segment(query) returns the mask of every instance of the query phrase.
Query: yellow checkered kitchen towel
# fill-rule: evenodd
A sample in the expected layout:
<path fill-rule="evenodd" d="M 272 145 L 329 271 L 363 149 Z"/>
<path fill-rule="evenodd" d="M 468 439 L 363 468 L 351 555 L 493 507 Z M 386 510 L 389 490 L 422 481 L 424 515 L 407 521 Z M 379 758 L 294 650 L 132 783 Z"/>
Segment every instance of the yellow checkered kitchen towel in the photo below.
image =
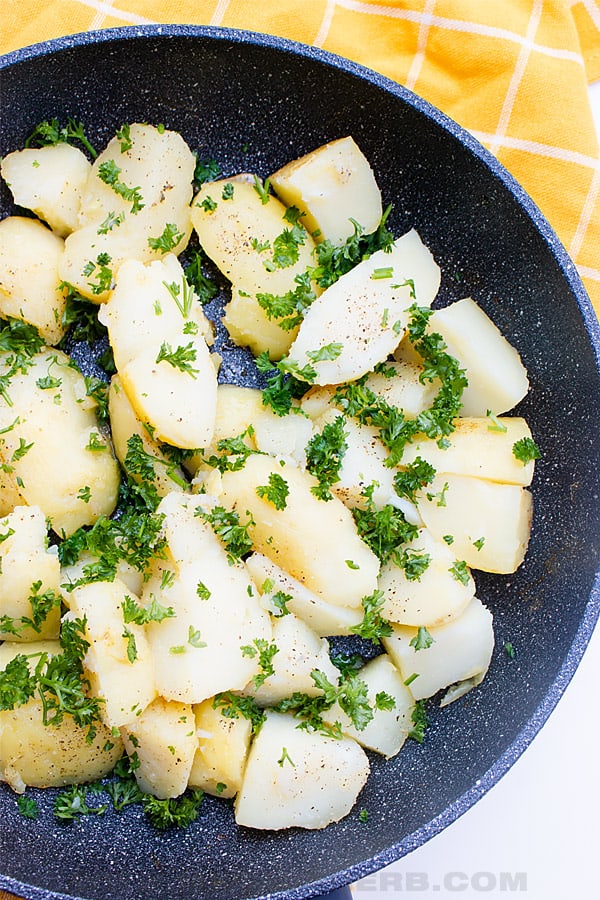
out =
<path fill-rule="evenodd" d="M 600 0 L 309 0 L 53 0 L 2 0 L 0 12 L 0 53 L 60 35 L 100 28 L 155 23 L 206 24 L 267 32 L 317 46 L 352 59 L 402 83 L 446 112 L 489 148 L 525 188 L 548 218 L 578 267 L 596 309 L 600 315 L 600 154 L 587 94 L 587 82 L 600 78 Z"/>

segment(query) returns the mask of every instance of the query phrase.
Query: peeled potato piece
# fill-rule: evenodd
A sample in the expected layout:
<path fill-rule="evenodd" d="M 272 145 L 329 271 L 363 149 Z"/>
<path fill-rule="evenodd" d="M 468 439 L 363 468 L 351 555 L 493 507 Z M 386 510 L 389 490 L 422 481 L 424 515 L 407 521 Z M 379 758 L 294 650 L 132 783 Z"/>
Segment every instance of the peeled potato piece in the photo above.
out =
<path fill-rule="evenodd" d="M 236 824 L 259 829 L 277 829 L 295 826 L 310 829 L 321 828 L 344 817 L 351 809 L 368 777 L 369 763 L 365 753 L 355 741 L 345 737 L 338 739 L 297 729 L 297 719 L 289 715 L 269 712 L 251 747 L 241 789 L 236 798 L 235 813 Z"/>
<path fill-rule="evenodd" d="M 500 414 L 510 410 L 527 394 L 529 384 L 526 370 L 517 351 L 502 334 L 498 328 L 473 299 L 466 298 L 433 313 L 429 321 L 429 331 L 441 334 L 451 355 L 458 359 L 461 366 L 465 369 L 469 384 L 462 394 L 462 416 L 485 416 L 488 410 L 495 414 Z"/>
<path fill-rule="evenodd" d="M 420 457 L 430 463 L 439 474 L 444 473 L 477 477 L 497 482 L 526 486 L 531 483 L 534 471 L 534 460 L 524 465 L 513 453 L 514 443 L 524 438 L 531 438 L 531 431 L 525 419 L 518 417 L 486 417 L 456 418 L 454 431 L 446 438 L 448 446 L 442 449 L 436 440 L 423 436 L 406 445 L 399 468 L 415 461 L 416 457 Z"/>
<path fill-rule="evenodd" d="M 273 188 L 287 206 L 296 206 L 304 215 L 302 221 L 307 229 L 318 241 L 327 240 L 338 246 L 354 233 L 354 219 L 368 234 L 376 229 L 382 217 L 381 195 L 370 164 L 352 137 L 348 136 L 322 146 L 308 154 L 287 164 L 269 178 Z"/>
<path fill-rule="evenodd" d="M 159 697 L 148 706 L 135 721 L 121 729 L 124 745 L 129 756 L 136 754 L 140 765 L 133 771 L 140 790 L 162 799 L 177 797 L 185 791 L 197 746 L 194 713 L 191 705 L 165 700 Z"/>
<path fill-rule="evenodd" d="M 332 725 L 339 721 L 343 733 L 365 747 L 390 758 L 398 753 L 412 727 L 411 715 L 414 708 L 414 699 L 410 691 L 406 686 L 400 673 L 386 654 L 382 654 L 361 667 L 356 676 L 367 685 L 367 700 L 373 711 L 373 717 L 363 730 L 357 729 L 337 702 L 322 714 L 323 720 Z M 378 707 L 376 698 L 383 693 L 386 695 L 384 707 Z"/>
<path fill-rule="evenodd" d="M 401 409 L 407 418 L 414 418 L 431 404 L 439 387 L 438 380 L 421 382 L 420 377 L 423 370 L 423 366 L 415 362 L 395 361 L 386 361 L 384 372 L 372 372 L 367 375 L 365 383 L 366 388 L 372 391 L 389 405 Z M 315 419 L 331 408 L 341 408 L 340 404 L 335 402 L 333 398 L 337 388 L 332 386 L 315 386 L 307 391 L 301 401 L 301 408 L 310 418 Z"/>
<path fill-rule="evenodd" d="M 217 377 L 205 337 L 211 334 L 210 326 L 192 289 L 187 283 L 180 264 L 174 255 L 168 254 L 165 259 L 145 265 L 135 260 L 128 260 L 121 266 L 114 291 L 99 313 L 100 320 L 107 326 L 121 383 L 138 418 L 150 426 L 154 438 L 181 448 L 192 449 L 205 446 L 211 440 L 215 422 Z"/>
<path fill-rule="evenodd" d="M 129 126 L 127 140 L 114 137 L 94 162 L 83 193 L 79 216 L 79 226 L 67 239 L 60 269 L 61 278 L 74 286 L 82 295 L 95 302 L 101 303 L 107 300 L 121 265 L 127 258 L 145 262 L 161 258 L 169 250 L 180 254 L 187 245 L 191 231 L 189 203 L 192 197 L 192 182 L 196 159 L 179 133 L 135 122 Z M 101 266 L 106 267 L 105 278 L 101 277 Z"/>
<path fill-rule="evenodd" d="M 165 533 L 169 555 L 145 585 L 143 599 L 148 606 L 154 598 L 174 612 L 174 616 L 148 624 L 148 634 L 154 661 L 158 690 L 163 697 L 188 703 L 199 703 L 219 692 L 242 689 L 259 671 L 259 659 L 244 654 L 241 648 L 259 640 L 271 641 L 271 627 L 268 615 L 261 607 L 243 565 L 231 565 L 225 549 L 208 524 L 194 513 L 202 508 L 202 498 L 173 493 L 162 500 L 157 512 L 165 517 Z M 162 577 L 165 570 L 169 572 L 169 578 Z"/>
<path fill-rule="evenodd" d="M 70 535 L 81 526 L 94 524 L 102 514 L 111 514 L 116 504 L 119 480 L 118 465 L 113 455 L 111 445 L 98 426 L 93 405 L 86 396 L 86 387 L 83 375 L 71 365 L 68 357 L 59 350 L 43 350 L 30 358 L 27 370 L 12 374 L 6 390 L 8 398 L 0 396 L 0 461 L 8 468 L 6 474 L 16 483 L 23 503 L 39 506 L 57 534 Z M 0 358 L 0 373 L 10 369 L 9 358 L 4 353 Z"/>
<path fill-rule="evenodd" d="M 96 781 L 109 774 L 122 754 L 123 746 L 121 739 L 102 723 L 94 723 L 95 735 L 88 741 L 88 729 L 78 726 L 68 714 L 58 726 L 44 725 L 42 701 L 34 698 L 14 709 L 0 711 L 0 781 L 5 781 L 18 793 L 23 793 L 26 787 L 61 787 L 66 785 Z M 35 664 L 38 654 L 58 655 L 61 651 L 58 641 L 41 641 L 28 644 L 24 652 L 24 645 L 6 642 L 0 646 L 0 672 L 16 656 L 22 653 L 35 654 L 32 658 Z"/>
<path fill-rule="evenodd" d="M 430 252 L 422 243 L 416 231 L 412 230 L 392 243 L 390 252 L 379 250 L 342 276 L 316 299 L 308 309 L 289 353 L 289 362 L 297 366 L 299 376 L 318 385 L 338 384 L 355 380 L 370 371 L 376 364 L 385 360 L 398 344 L 406 329 L 409 319 L 408 309 L 414 302 L 429 308 L 436 295 L 440 282 L 440 271 Z M 314 377 L 304 377 L 301 372 L 307 365 L 315 372 Z"/>
<path fill-rule="evenodd" d="M 203 249 L 233 285 L 232 299 L 226 308 L 223 321 L 235 343 L 249 346 L 255 355 L 267 350 L 272 359 L 279 359 L 289 348 L 297 329 L 282 328 L 277 318 L 270 318 L 257 300 L 257 294 L 284 295 L 296 289 L 295 277 L 303 275 L 314 262 L 312 256 L 314 241 L 302 225 L 285 218 L 288 214 L 285 206 L 275 196 L 260 193 L 254 184 L 230 180 L 204 183 L 194 200 L 191 211 L 192 220 Z M 293 243 L 293 253 L 280 255 L 277 244 L 283 240 Z"/>
<path fill-rule="evenodd" d="M 243 470 L 224 472 L 222 479 L 222 501 L 225 506 L 238 512 L 241 521 L 253 520 L 249 529 L 255 548 L 286 569 L 296 579 L 331 604 L 360 608 L 361 598 L 374 591 L 380 562 L 358 535 L 351 513 L 337 497 L 326 502 L 318 499 L 310 489 L 319 483 L 308 473 L 288 464 L 283 464 L 267 456 L 250 456 Z M 282 479 L 288 492 L 284 508 L 279 509 L 265 496 L 259 496 L 275 479 Z"/>
<path fill-rule="evenodd" d="M 453 554 L 472 568 L 500 574 L 513 573 L 523 561 L 529 540 L 532 515 L 532 494 L 518 485 L 502 484 L 478 478 L 454 475 L 437 475 L 429 485 L 420 492 L 417 502 L 418 510 L 427 528 L 438 541 L 443 541 L 446 535 L 450 541 Z"/>
<path fill-rule="evenodd" d="M 420 529 L 416 538 L 402 547 L 407 552 L 425 560 L 427 564 L 418 577 L 409 578 L 406 570 L 398 566 L 391 560 L 383 565 L 379 577 L 379 589 L 385 594 L 381 614 L 391 622 L 415 626 L 429 626 L 442 624 L 460 614 L 475 594 L 475 584 L 469 570 L 455 572 L 456 558 L 453 544 L 450 548 L 444 541 L 436 540 L 427 529 Z"/>
<path fill-rule="evenodd" d="M 57 235 L 65 237 L 78 226 L 78 215 L 83 192 L 92 165 L 79 149 L 65 142 L 33 149 L 28 148 L 8 154 L 2 160 L 0 171 L 10 188 L 16 204 L 31 210 L 48 224 Z"/>
<path fill-rule="evenodd" d="M 273 631 L 272 642 L 278 650 L 270 660 L 274 671 L 258 687 L 251 681 L 244 690 L 244 694 L 252 696 L 260 706 L 272 706 L 297 691 L 314 697 L 321 692 L 310 675 L 312 671 L 318 670 L 325 674 L 331 683 L 337 683 L 339 672 L 330 660 L 328 642 L 323 638 L 318 637 L 302 620 L 291 613 L 272 619 Z"/>
<path fill-rule="evenodd" d="M 196 720 L 196 732 L 198 744 L 189 778 L 189 787 L 202 789 L 208 793 L 226 798 L 233 797 L 240 790 L 251 738 L 252 726 L 249 720 L 241 716 L 234 718 L 225 715 L 213 705 L 213 698 L 209 698 L 202 703 L 194 707 Z"/>
<path fill-rule="evenodd" d="M 309 625 L 313 632 L 321 637 L 336 635 L 348 635 L 352 633 L 352 628 L 358 626 L 362 620 L 362 612 L 355 608 L 341 606 L 330 603 L 307 588 L 261 553 L 252 553 L 244 562 L 255 584 L 262 595 L 261 602 L 268 611 L 275 615 L 279 615 L 282 609 L 274 602 L 283 595 L 288 609 Z"/>
<path fill-rule="evenodd" d="M 489 666 L 494 645 L 494 638 L 491 614 L 477 597 L 473 597 L 461 615 L 445 625 L 428 629 L 432 642 L 429 647 L 417 650 L 414 645 L 418 629 L 399 625 L 393 626 L 393 636 L 383 638 L 383 644 L 394 663 L 400 670 L 404 681 L 410 680 L 409 689 L 416 700 L 432 696 L 441 689 L 460 682 L 468 682 L 468 686 L 473 687 L 482 681 Z"/>
<path fill-rule="evenodd" d="M 125 621 L 123 605 L 132 598 L 126 585 L 116 579 L 112 582 L 94 582 L 75 588 L 70 595 L 70 612 L 86 622 L 86 637 L 90 644 L 84 660 L 85 670 L 90 682 L 92 695 L 103 699 L 100 710 L 103 721 L 110 727 L 119 727 L 135 720 L 154 699 L 157 693 L 155 683 L 152 657 L 144 626 Z"/>
<path fill-rule="evenodd" d="M 156 441 L 150 436 L 151 428 L 145 425 L 136 414 L 126 394 L 119 376 L 114 375 L 109 390 L 109 412 L 112 440 L 117 458 L 124 466 L 129 448 L 128 443 L 132 437 L 136 436 L 140 439 L 143 452 L 155 460 L 152 464 L 155 475 L 153 482 L 159 496 L 164 496 L 172 491 L 187 491 L 187 482 L 183 471 L 169 460 Z M 142 481 L 141 476 L 136 473 L 131 476 L 136 481 Z"/>
<path fill-rule="evenodd" d="M 0 520 L 0 622 L 4 615 L 12 619 L 16 633 L 0 631 L 0 640 L 19 641 L 53 640 L 58 638 L 60 621 L 60 566 L 57 553 L 50 551 L 47 545 L 47 530 L 45 516 L 39 507 L 19 506 L 4 519 Z M 40 598 L 43 594 L 53 603 L 44 619 L 37 625 L 23 626 L 22 617 L 32 618 L 32 597 Z"/>
<path fill-rule="evenodd" d="M 65 308 L 65 295 L 60 283 L 59 267 L 64 249 L 64 241 L 38 221 L 18 216 L 11 216 L 0 221 L 0 316 L 21 319 L 36 327 L 44 340 L 51 345 L 57 344 L 66 332 L 62 321 Z"/>

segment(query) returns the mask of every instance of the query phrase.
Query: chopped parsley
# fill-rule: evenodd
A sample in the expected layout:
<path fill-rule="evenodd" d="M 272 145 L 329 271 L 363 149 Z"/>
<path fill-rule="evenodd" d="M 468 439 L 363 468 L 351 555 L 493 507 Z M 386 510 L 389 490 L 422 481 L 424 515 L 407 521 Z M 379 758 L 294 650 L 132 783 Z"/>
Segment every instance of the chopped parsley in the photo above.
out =
<path fill-rule="evenodd" d="M 190 256 L 190 260 L 184 268 L 184 272 L 187 282 L 193 289 L 198 299 L 201 304 L 206 304 L 216 296 L 218 292 L 218 286 L 202 272 L 203 256 L 200 251 L 194 251 Z"/>
<path fill-rule="evenodd" d="M 307 385 L 304 381 L 297 378 L 285 368 L 284 361 L 272 363 L 266 350 L 258 356 L 256 360 L 258 371 L 267 376 L 267 386 L 262 390 L 262 404 L 268 407 L 278 416 L 284 416 L 298 408 L 293 405 L 293 401 L 303 396 L 307 389 Z"/>
<path fill-rule="evenodd" d="M 362 491 L 368 502 L 365 508 L 357 507 L 351 510 L 359 535 L 380 560 L 383 565 L 390 559 L 398 565 L 402 565 L 401 545 L 413 540 L 418 534 L 418 528 L 407 521 L 402 511 L 388 504 L 377 510 L 372 500 L 373 485 Z"/>
<path fill-rule="evenodd" d="M 539 459 L 541 456 L 541 452 L 533 439 L 528 437 L 524 437 L 514 442 L 512 450 L 513 454 L 517 460 L 521 461 L 525 465 L 529 462 Z"/>
<path fill-rule="evenodd" d="M 254 433 L 253 427 L 249 426 L 244 432 L 232 438 L 225 438 L 221 439 L 217 442 L 216 449 L 219 455 L 213 454 L 207 457 L 203 454 L 204 462 L 208 465 L 219 470 L 220 472 L 231 471 L 239 471 L 244 467 L 248 457 L 258 452 L 246 443 L 244 439 L 247 437 L 252 437 Z"/>
<path fill-rule="evenodd" d="M 258 638 L 253 641 L 252 645 L 245 645 L 240 648 L 243 656 L 255 659 L 258 655 L 258 662 L 260 670 L 258 674 L 254 675 L 252 680 L 256 690 L 267 680 L 265 679 L 274 674 L 273 658 L 280 650 L 274 642 L 270 642 L 263 638 Z"/>
<path fill-rule="evenodd" d="M 61 143 L 80 143 L 94 160 L 98 156 L 97 152 L 86 137 L 83 124 L 69 117 L 65 126 L 61 127 L 58 119 L 53 118 L 49 120 L 45 120 L 38 124 L 26 140 L 24 146 L 28 148 L 34 146 L 55 145 Z"/>
<path fill-rule="evenodd" d="M 375 644 L 381 643 L 381 638 L 390 636 L 392 633 L 392 627 L 388 621 L 381 615 L 381 609 L 385 601 L 385 597 L 382 591 L 376 590 L 370 595 L 362 598 L 363 618 L 362 622 L 358 625 L 351 627 L 350 631 Z"/>
<path fill-rule="evenodd" d="M 174 250 L 174 249 L 184 236 L 183 232 L 179 232 L 176 223 L 167 223 L 160 236 L 156 238 L 148 237 L 148 244 L 152 250 L 160 251 L 163 255 Z"/>
<path fill-rule="evenodd" d="M 182 372 L 188 374 L 195 379 L 200 370 L 192 367 L 191 363 L 196 361 L 197 356 L 197 352 L 191 341 L 184 346 L 179 346 L 174 350 L 168 342 L 163 342 L 156 360 L 157 364 L 164 361 L 173 367 L 178 369 Z"/>
<path fill-rule="evenodd" d="M 413 726 L 407 736 L 419 743 L 423 743 L 426 730 L 429 724 L 429 720 L 427 714 L 424 700 L 417 700 L 411 715 Z"/>
<path fill-rule="evenodd" d="M 256 492 L 259 497 L 266 500 L 273 505 L 276 509 L 280 511 L 285 509 L 287 505 L 287 498 L 289 494 L 289 488 L 288 484 L 282 476 L 277 473 L 270 473 L 268 480 L 268 485 L 256 486 Z"/>
<path fill-rule="evenodd" d="M 249 534 L 249 528 L 252 523 L 251 517 L 245 525 L 240 524 L 238 512 L 227 510 L 221 506 L 215 506 L 208 511 L 197 509 L 195 515 L 210 524 L 214 532 L 224 543 L 228 558 L 231 564 L 236 562 L 248 554 L 252 549 L 252 540 Z"/>
<path fill-rule="evenodd" d="M 91 260 L 87 262 L 82 271 L 83 277 L 89 277 L 93 275 L 93 280 L 87 282 L 93 295 L 97 296 L 107 291 L 112 289 L 113 281 L 113 273 L 108 264 L 112 261 L 109 254 L 103 252 L 98 255 L 95 262 Z"/>
<path fill-rule="evenodd" d="M 448 571 L 452 574 L 453 578 L 465 586 L 469 584 L 470 576 L 468 566 L 464 560 L 456 560 L 452 565 Z"/>
<path fill-rule="evenodd" d="M 206 182 L 214 181 L 219 178 L 221 171 L 220 167 L 216 160 L 212 159 L 201 159 L 197 157 L 196 162 L 193 179 L 197 187 Z"/>
<path fill-rule="evenodd" d="M 115 193 L 122 197 L 127 202 L 132 202 L 130 213 L 137 214 L 144 206 L 139 186 L 135 187 L 131 187 L 119 180 L 121 169 L 114 160 L 107 160 L 99 165 L 97 174 L 101 181 L 111 187 Z"/>
<path fill-rule="evenodd" d="M 413 462 L 408 464 L 398 471 L 394 477 L 394 488 L 397 495 L 408 499 L 415 503 L 417 492 L 432 481 L 436 473 L 434 467 L 419 456 L 417 456 Z"/>
<path fill-rule="evenodd" d="M 39 813 L 39 808 L 37 802 L 32 798 L 23 794 L 17 797 L 17 806 L 21 815 L 25 818 L 32 819 L 32 820 L 36 819 Z"/>
<path fill-rule="evenodd" d="M 133 623 L 141 626 L 151 622 L 160 622 L 167 618 L 175 617 L 175 613 L 172 607 L 165 607 L 153 598 L 149 606 L 142 606 L 130 596 L 126 596 L 122 602 L 121 607 L 123 614 L 123 619 L 126 624 Z"/>
<path fill-rule="evenodd" d="M 295 287 L 282 295 L 260 292 L 256 294 L 256 299 L 259 305 L 265 312 L 268 319 L 276 319 L 279 327 L 286 331 L 292 330 L 302 323 L 306 311 L 316 298 L 316 294 L 311 283 L 310 273 L 306 272 L 296 275 L 294 279 Z"/>
<path fill-rule="evenodd" d="M 319 484 L 311 487 L 311 492 L 320 499 L 326 501 L 332 499 L 331 486 L 340 479 L 340 471 L 347 448 L 347 434 L 344 428 L 344 417 L 340 415 L 331 423 L 327 423 L 321 432 L 314 435 L 309 441 L 306 447 L 306 461 L 307 470 L 318 480 Z"/>
<path fill-rule="evenodd" d="M 224 717 L 237 719 L 241 717 L 245 718 L 252 723 L 252 733 L 256 733 L 260 728 L 265 718 L 265 714 L 251 697 L 247 696 L 240 696 L 230 691 L 219 693 L 214 697 L 212 704 L 213 709 L 218 709 Z"/>
<path fill-rule="evenodd" d="M 434 639 L 428 630 L 425 626 L 419 626 L 417 632 L 414 637 L 410 640 L 409 645 L 416 651 L 427 649 L 434 643 Z"/>

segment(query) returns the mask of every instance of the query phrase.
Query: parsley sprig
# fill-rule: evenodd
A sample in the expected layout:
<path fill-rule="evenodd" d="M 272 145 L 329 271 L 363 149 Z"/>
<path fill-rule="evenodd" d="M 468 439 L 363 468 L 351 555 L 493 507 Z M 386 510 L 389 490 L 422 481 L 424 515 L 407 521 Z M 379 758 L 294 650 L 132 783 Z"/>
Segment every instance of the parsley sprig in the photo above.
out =
<path fill-rule="evenodd" d="M 53 145 L 61 143 L 80 143 L 94 160 L 98 154 L 86 136 L 83 124 L 71 118 L 67 119 L 67 124 L 61 127 L 58 119 L 54 118 L 40 122 L 25 141 L 25 147 Z"/>

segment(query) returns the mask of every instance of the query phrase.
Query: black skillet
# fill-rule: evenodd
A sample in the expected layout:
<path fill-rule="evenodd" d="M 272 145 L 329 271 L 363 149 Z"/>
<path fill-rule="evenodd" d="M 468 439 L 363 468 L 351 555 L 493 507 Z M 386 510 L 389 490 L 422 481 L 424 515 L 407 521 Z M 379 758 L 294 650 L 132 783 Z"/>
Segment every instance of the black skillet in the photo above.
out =
<path fill-rule="evenodd" d="M 489 675 L 482 686 L 445 710 L 431 709 L 431 726 L 423 746 L 411 741 L 392 762 L 372 758 L 372 773 L 355 812 L 322 832 L 263 833 L 235 827 L 229 804 L 207 797 L 199 820 L 185 832 L 156 833 L 133 808 L 63 826 L 52 818 L 50 794 L 40 799 L 41 815 L 35 822 L 20 817 L 11 790 L 0 785 L 0 886 L 30 898 L 75 897 L 93 900 L 137 900 L 159 896 L 213 900 L 314 897 L 372 872 L 409 852 L 458 817 L 500 778 L 530 742 L 558 700 L 579 661 L 598 616 L 600 390 L 598 325 L 573 265 L 537 208 L 508 174 L 477 142 L 436 110 L 401 87 L 350 62 L 285 40 L 243 32 L 199 27 L 159 26 L 80 34 L 10 54 L 0 62 L 0 154 L 21 146 L 34 125 L 48 117 L 81 119 L 98 147 L 103 145 L 123 122 L 148 121 L 179 130 L 198 154 L 218 159 L 225 174 L 248 170 L 266 176 L 287 161 L 337 137 L 352 134 L 372 164 L 385 201 L 395 203 L 389 224 L 398 235 L 415 226 L 440 263 L 443 274 L 439 305 L 472 294 L 519 350 L 530 374 L 531 392 L 518 411 L 527 417 L 543 454 L 534 481 L 535 515 L 528 559 L 514 577 L 477 576 L 478 594 L 494 612 L 497 643 Z M 245 355 L 226 354 L 223 379 L 254 381 Z M 1 215 L 12 211 L 9 194 L 3 187 Z M 518 651 L 512 661 L 502 648 L 509 640 Z M 361 806 L 369 811 L 368 823 L 357 818 Z"/>

